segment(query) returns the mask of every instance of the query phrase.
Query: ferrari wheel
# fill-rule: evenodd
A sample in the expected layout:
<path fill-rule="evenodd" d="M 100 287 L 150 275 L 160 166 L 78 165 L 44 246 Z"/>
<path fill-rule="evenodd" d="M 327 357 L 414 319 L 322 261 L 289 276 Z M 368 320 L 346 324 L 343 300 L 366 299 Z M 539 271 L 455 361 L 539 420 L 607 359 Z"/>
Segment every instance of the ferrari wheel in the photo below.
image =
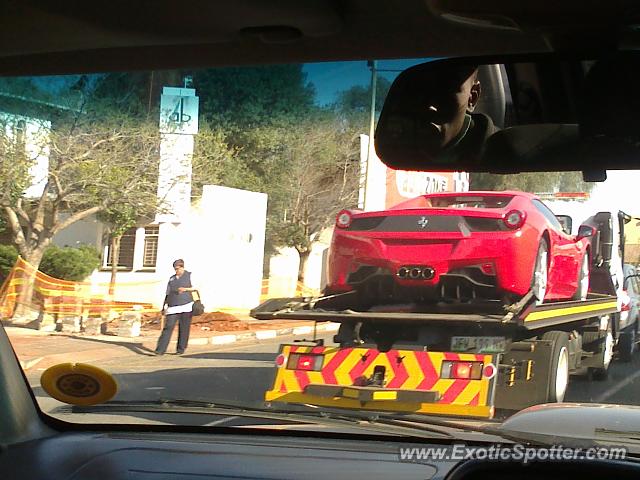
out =
<path fill-rule="evenodd" d="M 589 290 L 590 276 L 589 257 L 587 253 L 585 253 L 580 269 L 579 273 L 578 282 L 578 287 L 573 299 L 583 301 L 587 299 L 588 291 Z"/>
<path fill-rule="evenodd" d="M 548 247 L 546 239 L 542 239 L 537 252 L 534 273 L 532 281 L 532 287 L 533 295 L 535 296 L 537 305 L 541 305 L 544 301 L 547 289 L 548 277 Z"/>

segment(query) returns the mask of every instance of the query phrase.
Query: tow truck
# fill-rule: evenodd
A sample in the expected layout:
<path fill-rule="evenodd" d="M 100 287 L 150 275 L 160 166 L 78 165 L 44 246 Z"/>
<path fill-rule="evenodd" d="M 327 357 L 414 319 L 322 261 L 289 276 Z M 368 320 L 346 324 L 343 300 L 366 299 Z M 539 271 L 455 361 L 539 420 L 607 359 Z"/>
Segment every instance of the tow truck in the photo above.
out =
<path fill-rule="evenodd" d="M 536 404 L 562 402 L 566 393 L 570 375 L 588 375 L 597 380 L 606 378 L 622 328 L 620 312 L 622 308 L 616 276 L 610 273 L 617 271 L 615 252 L 616 236 L 603 212 L 592 218 L 593 228 L 592 288 L 586 300 L 537 304 L 531 291 L 515 304 L 506 305 L 490 301 L 450 304 L 443 302 L 430 305 L 379 305 L 363 310 L 348 308 L 351 292 L 326 296 L 269 299 L 251 311 L 251 317 L 262 320 L 310 320 L 316 322 L 336 322 L 340 324 L 331 346 L 314 333 L 312 340 L 280 345 L 273 385 L 265 394 L 265 402 L 299 404 L 364 410 L 405 412 L 493 419 L 497 411 L 522 409 Z"/>

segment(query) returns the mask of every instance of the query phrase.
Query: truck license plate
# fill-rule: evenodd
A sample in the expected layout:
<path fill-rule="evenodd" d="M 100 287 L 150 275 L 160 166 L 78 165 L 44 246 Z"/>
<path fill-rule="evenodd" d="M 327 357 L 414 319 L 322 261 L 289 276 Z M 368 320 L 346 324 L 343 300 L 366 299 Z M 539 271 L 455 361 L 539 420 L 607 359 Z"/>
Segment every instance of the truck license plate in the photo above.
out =
<path fill-rule="evenodd" d="M 477 337 L 465 336 L 454 336 L 451 340 L 451 350 L 455 352 L 466 352 L 489 353 L 498 353 L 506 351 L 506 341 L 505 337 L 489 337 L 481 336 Z"/>

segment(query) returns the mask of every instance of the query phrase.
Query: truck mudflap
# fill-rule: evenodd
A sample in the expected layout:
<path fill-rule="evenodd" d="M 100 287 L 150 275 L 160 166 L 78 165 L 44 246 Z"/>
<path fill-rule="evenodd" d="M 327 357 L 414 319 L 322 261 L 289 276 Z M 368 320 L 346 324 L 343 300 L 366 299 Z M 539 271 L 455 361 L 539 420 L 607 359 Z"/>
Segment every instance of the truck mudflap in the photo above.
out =
<path fill-rule="evenodd" d="M 292 345 L 281 345 L 273 386 L 265 395 L 265 401 L 276 403 L 303 404 L 350 409 L 405 412 L 485 418 L 493 418 L 498 355 L 488 354 L 391 350 L 384 352 L 369 348 L 350 348 Z"/>

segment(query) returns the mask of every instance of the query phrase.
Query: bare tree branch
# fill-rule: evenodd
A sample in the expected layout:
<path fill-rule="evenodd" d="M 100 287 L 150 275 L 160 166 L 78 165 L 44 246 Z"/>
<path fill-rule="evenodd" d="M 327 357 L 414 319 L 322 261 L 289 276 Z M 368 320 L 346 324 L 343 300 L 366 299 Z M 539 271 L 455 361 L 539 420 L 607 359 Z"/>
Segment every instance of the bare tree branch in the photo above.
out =
<path fill-rule="evenodd" d="M 26 240 L 19 221 L 17 216 L 15 212 L 11 207 L 5 206 L 4 211 L 8 221 L 12 234 L 15 243 L 19 250 L 23 253 L 26 247 Z"/>
<path fill-rule="evenodd" d="M 74 223 L 90 216 L 99 212 L 104 209 L 104 205 L 100 205 L 98 206 L 91 207 L 81 211 L 77 212 L 71 215 L 64 220 L 59 223 L 51 229 L 51 233 L 55 235 L 62 230 L 63 230 Z"/>

